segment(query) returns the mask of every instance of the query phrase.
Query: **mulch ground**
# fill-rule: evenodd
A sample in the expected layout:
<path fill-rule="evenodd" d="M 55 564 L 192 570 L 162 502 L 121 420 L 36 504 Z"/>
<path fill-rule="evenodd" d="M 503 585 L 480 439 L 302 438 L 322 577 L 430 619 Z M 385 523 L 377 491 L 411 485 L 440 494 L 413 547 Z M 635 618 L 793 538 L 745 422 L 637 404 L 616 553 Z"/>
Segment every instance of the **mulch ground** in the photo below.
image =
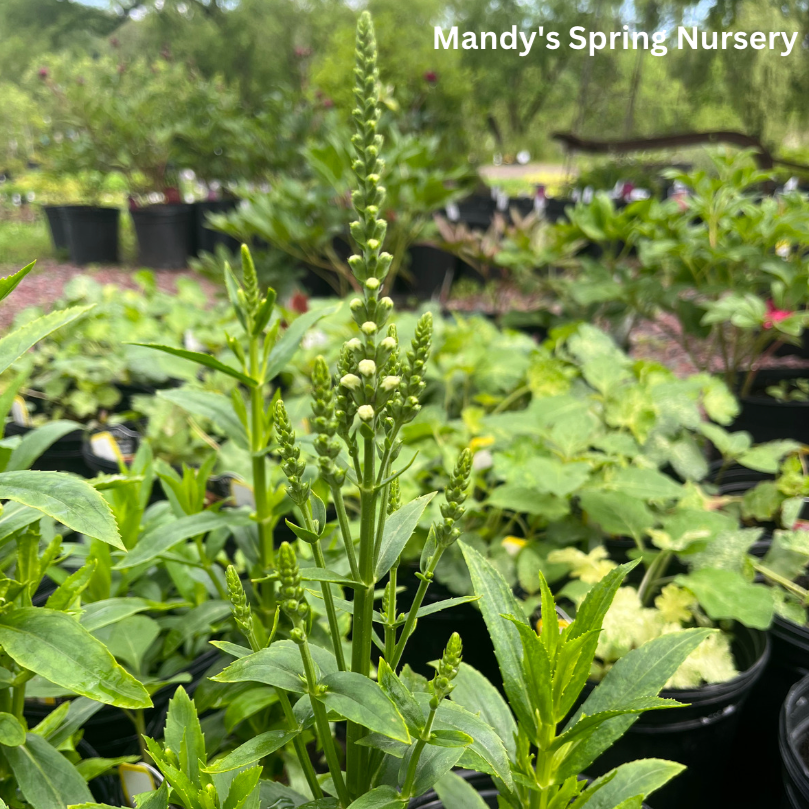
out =
<path fill-rule="evenodd" d="M 78 275 L 87 275 L 100 284 L 113 284 L 123 288 L 138 289 L 133 277 L 135 270 L 126 267 L 114 266 L 89 269 L 85 267 L 61 263 L 52 259 L 46 259 L 38 262 L 35 268 L 0 306 L 0 333 L 9 328 L 17 313 L 30 306 L 39 306 L 48 312 L 54 303 L 61 298 L 65 284 Z M 156 284 L 164 292 L 176 292 L 176 281 L 181 278 L 191 278 L 198 282 L 209 297 L 213 298 L 219 287 L 209 279 L 191 270 L 179 270 L 155 271 Z M 0 275 L 4 276 L 16 271 L 19 267 L 0 267 Z"/>

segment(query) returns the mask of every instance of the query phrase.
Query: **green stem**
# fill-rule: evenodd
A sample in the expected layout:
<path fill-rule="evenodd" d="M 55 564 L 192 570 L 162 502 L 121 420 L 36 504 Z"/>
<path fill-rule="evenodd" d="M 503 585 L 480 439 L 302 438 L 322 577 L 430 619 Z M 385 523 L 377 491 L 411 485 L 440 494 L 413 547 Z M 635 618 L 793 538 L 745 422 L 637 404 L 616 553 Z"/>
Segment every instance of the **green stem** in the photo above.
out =
<path fill-rule="evenodd" d="M 225 601 L 228 601 L 228 595 L 220 580 L 215 574 L 213 564 L 207 556 L 202 539 L 202 535 L 198 535 L 194 539 L 203 568 L 208 575 L 215 587 L 220 598 Z"/>
<path fill-rule="evenodd" d="M 642 604 L 647 605 L 651 597 L 655 590 L 656 585 L 664 574 L 672 555 L 670 551 L 661 551 L 652 562 L 646 572 L 638 590 L 638 596 Z"/>
<path fill-rule="evenodd" d="M 346 671 L 346 666 L 339 627 L 330 582 L 321 582 L 321 589 L 323 597 L 336 660 L 340 671 Z M 320 539 L 312 544 L 314 557 L 317 567 L 326 570 L 326 564 L 322 549 Z M 307 530 L 314 532 L 315 528 L 311 508 L 311 504 L 308 500 L 301 510 Z"/>
<path fill-rule="evenodd" d="M 342 490 L 339 486 L 331 486 L 331 492 L 337 515 L 339 525 L 353 579 L 360 582 L 360 575 L 353 542 L 350 531 L 350 527 L 343 497 Z"/>
<path fill-rule="evenodd" d="M 410 608 L 401 634 L 395 648 L 393 658 L 388 661 L 392 669 L 396 671 L 402 657 L 406 643 L 413 631 L 416 623 L 416 618 L 418 611 L 421 607 L 428 588 L 432 580 L 433 575 L 442 554 L 439 549 L 433 556 L 428 566 L 427 572 L 423 574 L 414 600 Z"/>
<path fill-rule="evenodd" d="M 265 448 L 263 386 L 259 384 L 250 389 L 251 417 L 250 439 L 251 457 L 258 537 L 259 558 L 263 574 L 274 568 L 274 559 L 273 536 L 268 524 L 272 514 L 267 497 L 266 458 L 263 452 Z M 261 584 L 261 600 L 268 627 L 272 625 L 272 618 L 275 608 L 275 581 L 268 581 Z M 250 376 L 259 381 L 261 372 L 259 356 L 259 338 L 253 335 L 250 339 Z"/>
<path fill-rule="evenodd" d="M 151 758 L 145 743 L 144 737 L 146 733 L 145 720 L 143 709 L 134 709 L 131 715 L 131 718 L 135 726 L 136 730 L 141 758 L 145 761 L 150 762 Z"/>
<path fill-rule="evenodd" d="M 308 641 L 304 638 L 299 644 L 312 707 L 319 738 L 324 751 L 329 771 L 331 775 L 342 807 L 346 809 L 351 802 L 345 783 L 340 765 L 334 740 L 332 736 L 325 707 L 317 697 L 318 690 L 316 668 L 308 645 Z"/>
<path fill-rule="evenodd" d="M 411 798 L 419 760 L 424 748 L 429 741 L 437 707 L 431 708 L 426 723 L 414 748 L 409 761 L 406 775 L 401 794 L 403 798 L 407 799 Z"/>
<path fill-rule="evenodd" d="M 395 652 L 396 634 L 395 629 L 392 625 L 396 618 L 396 592 L 398 572 L 398 563 L 391 568 L 389 575 L 388 588 L 387 614 L 386 619 L 387 623 L 384 629 L 385 651 L 385 660 L 392 660 Z"/>
<path fill-rule="evenodd" d="M 23 682 L 19 685 L 18 685 L 13 688 L 12 704 L 12 713 L 17 719 L 22 720 L 23 718 L 25 698 L 26 684 L 27 683 Z"/>
<path fill-rule="evenodd" d="M 373 434 L 364 436 L 364 462 L 360 488 L 361 511 L 360 526 L 360 548 L 359 561 L 360 581 L 365 585 L 355 589 L 351 671 L 367 676 L 370 674 L 374 591 L 374 550 L 376 518 L 375 456 L 376 446 Z M 356 743 L 366 734 L 363 726 L 353 722 L 347 722 L 347 769 L 350 792 L 357 797 L 367 792 L 370 784 L 370 774 L 366 765 L 368 748 L 361 747 Z"/>
<path fill-rule="evenodd" d="M 314 798 L 319 799 L 323 797 L 323 792 L 317 779 L 317 775 L 300 733 L 293 738 L 293 747 Z M 290 700 L 287 692 L 280 688 L 275 688 L 284 714 L 288 730 L 292 731 L 297 729 L 299 725 L 294 716 Z"/>

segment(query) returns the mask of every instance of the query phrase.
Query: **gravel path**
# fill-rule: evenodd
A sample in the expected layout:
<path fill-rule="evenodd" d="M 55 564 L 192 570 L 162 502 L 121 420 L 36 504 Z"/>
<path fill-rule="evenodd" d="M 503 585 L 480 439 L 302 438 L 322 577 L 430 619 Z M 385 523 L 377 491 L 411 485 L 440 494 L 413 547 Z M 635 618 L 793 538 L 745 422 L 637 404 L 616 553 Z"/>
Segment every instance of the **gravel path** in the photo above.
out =
<path fill-rule="evenodd" d="M 114 284 L 122 288 L 139 289 L 133 278 L 135 269 L 117 266 L 90 269 L 69 264 L 62 264 L 52 259 L 45 259 L 38 262 L 34 269 L 0 307 L 0 334 L 9 328 L 17 313 L 28 307 L 36 305 L 48 311 L 54 302 L 61 297 L 65 284 L 78 275 L 86 275 L 101 284 Z M 154 271 L 157 284 L 162 291 L 175 292 L 178 278 L 191 278 L 197 281 L 210 298 L 214 297 L 219 287 L 209 279 L 191 270 Z M 0 266 L 0 275 L 5 276 L 16 271 L 19 267 Z"/>

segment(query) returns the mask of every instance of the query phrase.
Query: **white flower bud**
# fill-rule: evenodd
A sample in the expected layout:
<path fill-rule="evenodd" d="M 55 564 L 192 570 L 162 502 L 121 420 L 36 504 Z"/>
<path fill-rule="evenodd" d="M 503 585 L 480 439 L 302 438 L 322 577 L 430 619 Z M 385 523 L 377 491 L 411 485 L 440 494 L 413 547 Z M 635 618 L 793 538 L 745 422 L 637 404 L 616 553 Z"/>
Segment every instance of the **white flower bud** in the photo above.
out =
<path fill-rule="evenodd" d="M 379 288 L 380 282 L 378 278 L 374 277 L 371 277 L 366 280 L 365 284 L 366 288 L 373 291 Z"/>
<path fill-rule="evenodd" d="M 361 381 L 359 377 L 354 374 L 347 374 L 342 377 L 340 381 L 341 385 L 351 390 L 357 390 L 361 385 Z"/>
<path fill-rule="evenodd" d="M 351 310 L 354 311 L 358 310 L 359 308 L 363 306 L 363 301 L 359 298 L 355 298 L 351 300 L 350 305 Z"/>
<path fill-rule="evenodd" d="M 381 305 L 387 308 L 392 308 L 394 305 L 393 300 L 389 296 L 385 296 L 379 301 Z"/>
<path fill-rule="evenodd" d="M 360 372 L 363 376 L 368 377 L 373 376 L 376 372 L 376 365 L 374 361 L 369 359 L 366 359 L 359 362 L 358 367 Z"/>
<path fill-rule="evenodd" d="M 374 417 L 374 408 L 370 405 L 363 405 L 358 408 L 357 413 L 362 421 L 371 421 Z"/>
<path fill-rule="evenodd" d="M 371 321 L 367 321 L 361 325 L 361 330 L 367 335 L 372 335 L 377 331 L 377 327 L 375 323 Z"/>
<path fill-rule="evenodd" d="M 384 349 L 388 351 L 393 351 L 396 347 L 397 344 L 395 338 L 390 335 L 382 340 L 380 345 Z"/>
<path fill-rule="evenodd" d="M 346 343 L 346 347 L 350 350 L 355 351 L 362 348 L 362 342 L 357 338 L 353 338 Z"/>
<path fill-rule="evenodd" d="M 381 382 L 381 386 L 385 391 L 389 392 L 393 390 L 399 386 L 400 382 L 400 376 L 385 376 Z"/>

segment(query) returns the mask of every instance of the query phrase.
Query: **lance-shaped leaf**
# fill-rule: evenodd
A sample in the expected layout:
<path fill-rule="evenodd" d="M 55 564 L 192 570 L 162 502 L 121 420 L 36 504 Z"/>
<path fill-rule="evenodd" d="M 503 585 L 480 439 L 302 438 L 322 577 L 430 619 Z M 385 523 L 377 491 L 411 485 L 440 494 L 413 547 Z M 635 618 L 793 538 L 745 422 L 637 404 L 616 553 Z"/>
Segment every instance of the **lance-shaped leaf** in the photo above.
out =
<path fill-rule="evenodd" d="M 527 728 L 534 728 L 535 720 L 524 677 L 522 664 L 523 650 L 519 632 L 514 624 L 503 619 L 503 615 L 523 616 L 522 610 L 509 586 L 502 576 L 482 555 L 466 544 L 460 543 L 471 576 L 474 592 L 480 599 L 479 604 L 495 649 L 496 656 L 510 703 L 519 721 Z"/>
<path fill-rule="evenodd" d="M 379 558 L 376 565 L 375 576 L 378 581 L 387 573 L 400 556 L 410 538 L 415 530 L 424 511 L 437 492 L 433 492 L 422 496 L 408 503 L 397 510 L 387 518 L 380 547 Z"/>
<path fill-rule="evenodd" d="M 279 730 L 270 730 L 256 736 L 240 746 L 227 755 L 205 768 L 206 773 L 225 773 L 243 767 L 258 761 L 282 747 L 294 738 L 297 731 L 290 732 Z"/>
<path fill-rule="evenodd" d="M 433 786 L 438 780 L 449 772 L 459 761 L 464 753 L 463 748 L 451 748 L 428 745 L 422 752 L 416 766 L 416 775 L 413 787 L 413 794 L 417 796 L 421 795 Z M 415 747 L 415 745 L 402 760 L 399 771 L 399 781 L 404 781 Z"/>
<path fill-rule="evenodd" d="M 0 712 L 0 745 L 7 747 L 16 747 L 24 743 L 26 739 L 26 732 L 18 719 L 12 714 L 4 712 Z"/>
<path fill-rule="evenodd" d="M 22 268 L 15 273 L 0 279 L 0 301 L 4 300 L 19 284 L 26 275 L 34 268 L 36 261 L 33 261 Z"/>
<path fill-rule="evenodd" d="M 254 379 L 210 355 L 203 352 L 197 352 L 165 345 L 152 343 L 126 343 L 130 345 L 136 345 L 156 350 L 191 361 L 227 375 L 250 387 L 256 387 L 257 383 Z"/>
<path fill-rule="evenodd" d="M 291 640 L 275 641 L 271 646 L 257 652 L 238 659 L 212 679 L 218 682 L 256 682 L 274 686 L 297 693 L 304 693 L 304 671 L 299 649 Z M 337 672 L 338 668 L 333 654 L 319 646 L 311 645 L 310 650 L 320 672 L 328 674 Z"/>
<path fill-rule="evenodd" d="M 182 517 L 167 525 L 160 525 L 146 532 L 139 540 L 137 545 L 113 568 L 117 570 L 131 568 L 149 562 L 168 551 L 176 545 L 193 537 L 204 534 L 219 528 L 250 524 L 249 517 L 245 514 L 230 510 L 224 513 L 206 511 Z"/>
<path fill-rule="evenodd" d="M 42 608 L 29 607 L 17 609 L 0 616 L 0 644 L 8 655 L 20 666 L 34 672 L 49 681 L 86 697 L 122 708 L 150 708 L 152 704 L 145 687 L 121 667 L 103 644 L 67 614 Z"/>
<path fill-rule="evenodd" d="M 26 801 L 35 809 L 61 809 L 72 804 L 90 803 L 94 799 L 83 778 L 72 764 L 45 739 L 30 732 L 24 745 L 5 749 L 4 753 L 17 785 Z"/>
<path fill-rule="evenodd" d="M 596 781 L 583 793 L 576 807 L 583 809 L 613 809 L 624 806 L 627 800 L 632 807 L 632 799 L 643 799 L 661 787 L 685 769 L 683 765 L 659 759 L 643 759 L 622 765 Z"/>
<path fill-rule="evenodd" d="M 11 500 L 38 510 L 77 532 L 102 541 L 124 551 L 116 523 L 109 505 L 99 493 L 85 481 L 72 475 L 58 472 L 26 470 L 0 473 L 0 500 Z"/>
<path fill-rule="evenodd" d="M 593 716 L 604 711 L 621 710 L 638 698 L 656 696 L 683 662 L 713 630 L 705 629 L 689 629 L 655 638 L 629 653 L 615 663 L 599 686 L 595 688 L 565 727 L 565 731 L 573 727 L 583 715 Z M 626 715 L 614 718 L 603 724 L 584 742 L 578 745 L 562 764 L 557 777 L 562 780 L 585 771 L 595 760 L 637 720 L 638 715 Z"/>
<path fill-rule="evenodd" d="M 23 326 L 12 331 L 0 340 L 0 374 L 4 371 L 14 362 L 40 340 L 55 330 L 81 317 L 93 308 L 93 305 L 75 307 L 55 311 L 27 323 Z"/>
<path fill-rule="evenodd" d="M 405 721 L 394 704 L 377 683 L 358 673 L 342 671 L 325 676 L 320 683 L 327 690 L 317 697 L 325 704 L 327 709 L 370 730 L 402 742 L 409 743 L 410 737 Z"/>
<path fill-rule="evenodd" d="M 446 809 L 487 809 L 487 805 L 476 790 L 464 778 L 450 771 L 435 783 L 434 788 Z"/>
<path fill-rule="evenodd" d="M 384 785 L 375 788 L 366 793 L 350 804 L 348 809 L 404 809 L 407 802 L 392 786 Z M 306 805 L 299 809 L 305 809 L 305 807 L 312 807 L 312 809 L 320 809 L 316 802 Z"/>
<path fill-rule="evenodd" d="M 94 632 L 104 627 L 118 622 L 128 617 L 150 609 L 161 610 L 169 610 L 176 604 L 152 602 L 147 599 L 135 597 L 116 597 L 91 603 L 82 607 L 84 611 L 80 619 L 82 626 L 90 632 Z"/>

